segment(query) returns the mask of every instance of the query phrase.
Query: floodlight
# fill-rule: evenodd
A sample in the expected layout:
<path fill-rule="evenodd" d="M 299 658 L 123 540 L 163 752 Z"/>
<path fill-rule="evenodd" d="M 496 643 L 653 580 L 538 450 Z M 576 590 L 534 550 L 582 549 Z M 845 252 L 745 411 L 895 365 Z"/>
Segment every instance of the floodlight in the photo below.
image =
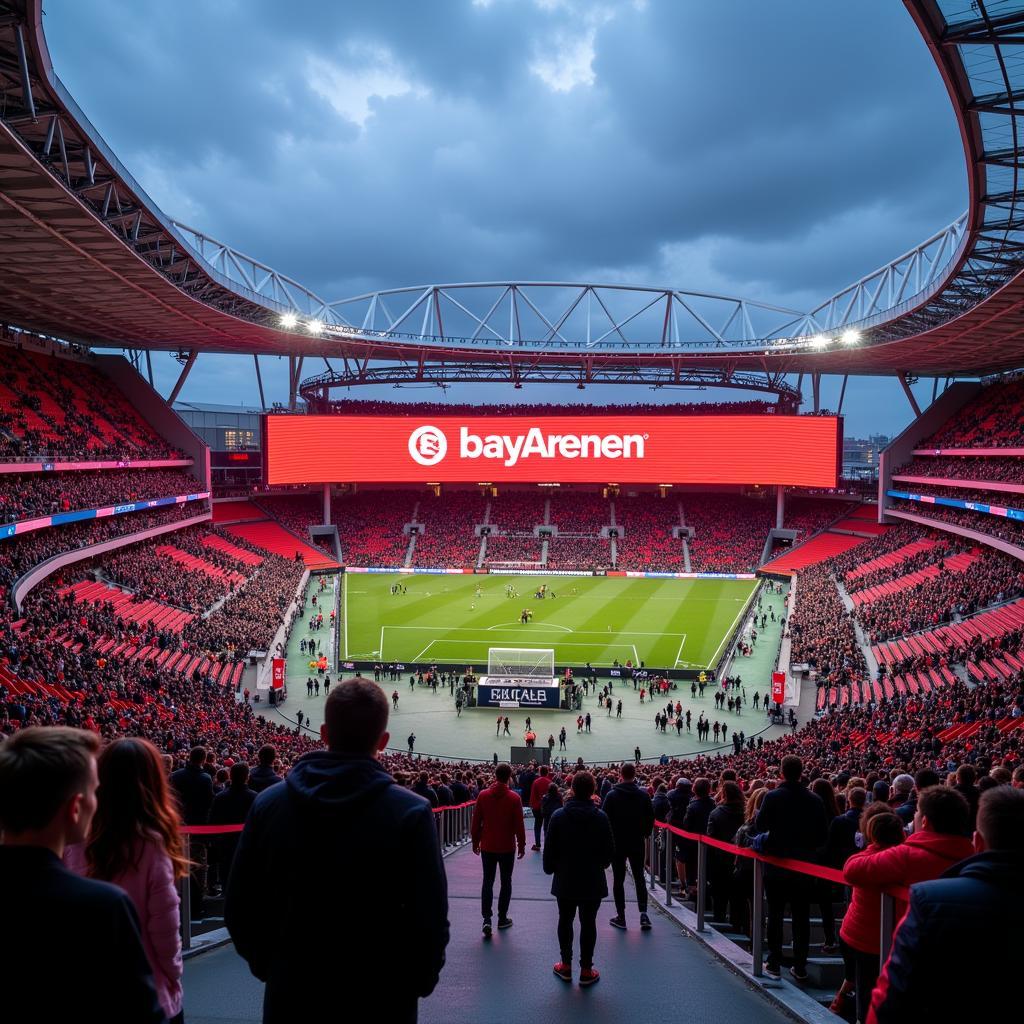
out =
<path fill-rule="evenodd" d="M 829 338 L 821 334 L 813 336 L 810 340 L 811 347 L 820 349 L 825 347 L 829 344 L 830 340 Z"/>
<path fill-rule="evenodd" d="M 324 327 L 323 321 L 319 319 L 313 318 L 306 323 L 307 330 L 312 334 L 317 334 L 321 333 Z"/>
<path fill-rule="evenodd" d="M 298 323 L 298 317 L 296 313 L 292 312 L 284 313 L 280 318 L 280 326 L 285 329 L 290 330 L 295 328 Z"/>
<path fill-rule="evenodd" d="M 841 339 L 844 344 L 851 345 L 857 344 L 861 339 L 861 333 L 855 330 L 847 330 L 842 334 Z"/>

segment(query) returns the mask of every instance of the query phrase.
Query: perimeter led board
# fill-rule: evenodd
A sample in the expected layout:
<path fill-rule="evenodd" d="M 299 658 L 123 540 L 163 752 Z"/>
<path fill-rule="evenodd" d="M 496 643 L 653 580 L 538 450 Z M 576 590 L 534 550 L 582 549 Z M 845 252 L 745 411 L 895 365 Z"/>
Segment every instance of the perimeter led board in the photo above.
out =
<path fill-rule="evenodd" d="M 269 415 L 265 419 L 264 445 L 269 485 L 329 482 L 388 483 L 471 483 L 484 480 L 500 483 L 580 483 L 775 484 L 833 488 L 837 483 L 841 443 L 841 419 L 834 417 L 769 415 L 442 417 Z"/>

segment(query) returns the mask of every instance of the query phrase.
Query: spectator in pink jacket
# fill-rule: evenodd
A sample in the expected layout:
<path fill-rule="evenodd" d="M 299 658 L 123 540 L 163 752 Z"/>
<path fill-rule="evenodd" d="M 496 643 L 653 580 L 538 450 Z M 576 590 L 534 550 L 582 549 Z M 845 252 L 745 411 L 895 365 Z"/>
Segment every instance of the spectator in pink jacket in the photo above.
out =
<path fill-rule="evenodd" d="M 119 739 L 106 746 L 98 760 L 99 789 L 98 807 L 87 842 L 68 848 L 64 861 L 77 873 L 118 885 L 129 894 L 140 920 L 144 948 L 154 974 L 160 1005 L 172 1023 L 182 1021 L 182 961 L 179 928 L 179 899 L 174 883 L 189 872 L 180 835 L 180 820 L 163 771 L 159 752 L 146 739 Z"/>

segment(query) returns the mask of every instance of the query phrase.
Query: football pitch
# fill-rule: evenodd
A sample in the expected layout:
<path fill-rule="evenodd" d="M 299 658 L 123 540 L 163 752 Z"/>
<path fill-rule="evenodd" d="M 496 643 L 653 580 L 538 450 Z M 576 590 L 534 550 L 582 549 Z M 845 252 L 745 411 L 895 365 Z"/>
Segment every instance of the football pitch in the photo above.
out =
<path fill-rule="evenodd" d="M 672 580 L 595 577 L 474 575 L 348 574 L 344 575 L 341 649 L 344 659 L 456 664 L 485 671 L 489 647 L 554 649 L 556 664 L 597 667 L 642 662 L 651 668 L 703 669 L 715 665 L 757 586 L 757 581 L 716 579 Z M 524 625 L 519 620 L 524 608 L 533 612 L 532 620 Z M 549 597 L 538 599 L 533 594 L 545 583 Z M 396 583 L 405 590 L 397 595 L 390 592 Z M 509 585 L 515 588 L 515 597 L 505 593 Z"/>

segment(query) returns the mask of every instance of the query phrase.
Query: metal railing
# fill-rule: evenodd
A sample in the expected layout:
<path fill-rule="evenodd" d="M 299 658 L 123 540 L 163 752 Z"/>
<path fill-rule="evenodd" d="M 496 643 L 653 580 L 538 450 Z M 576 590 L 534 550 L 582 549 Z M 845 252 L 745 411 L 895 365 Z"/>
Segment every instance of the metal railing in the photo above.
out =
<path fill-rule="evenodd" d="M 442 857 L 452 853 L 469 843 L 474 800 L 457 805 L 434 808 L 433 813 Z M 207 864 L 205 842 L 240 834 L 244 828 L 243 824 L 209 826 L 183 826 L 181 830 L 184 856 L 193 865 L 193 869 L 206 870 Z M 191 909 L 192 886 L 193 882 L 192 873 L 188 873 L 178 883 L 180 902 L 180 936 L 183 951 L 191 950 L 193 941 L 193 925 Z M 194 845 L 193 837 L 200 842 Z M 193 853 L 198 854 L 194 860 Z"/>
<path fill-rule="evenodd" d="M 672 836 L 676 836 L 697 843 L 696 916 L 696 932 L 708 933 L 706 899 L 709 884 L 707 851 L 711 848 L 753 861 L 750 925 L 752 975 L 760 980 L 764 974 L 765 920 L 764 895 L 764 866 L 768 865 L 849 888 L 842 871 L 808 862 L 762 854 L 749 847 L 741 847 L 700 834 L 682 830 L 663 822 L 655 822 L 655 828 L 648 840 L 646 855 L 650 892 L 662 898 L 666 907 L 685 902 L 683 892 L 674 897 L 672 890 L 675 873 Z M 896 901 L 909 901 L 909 889 L 902 887 L 891 887 L 880 891 L 880 971 L 889 956 L 896 922 L 895 915 Z"/>

